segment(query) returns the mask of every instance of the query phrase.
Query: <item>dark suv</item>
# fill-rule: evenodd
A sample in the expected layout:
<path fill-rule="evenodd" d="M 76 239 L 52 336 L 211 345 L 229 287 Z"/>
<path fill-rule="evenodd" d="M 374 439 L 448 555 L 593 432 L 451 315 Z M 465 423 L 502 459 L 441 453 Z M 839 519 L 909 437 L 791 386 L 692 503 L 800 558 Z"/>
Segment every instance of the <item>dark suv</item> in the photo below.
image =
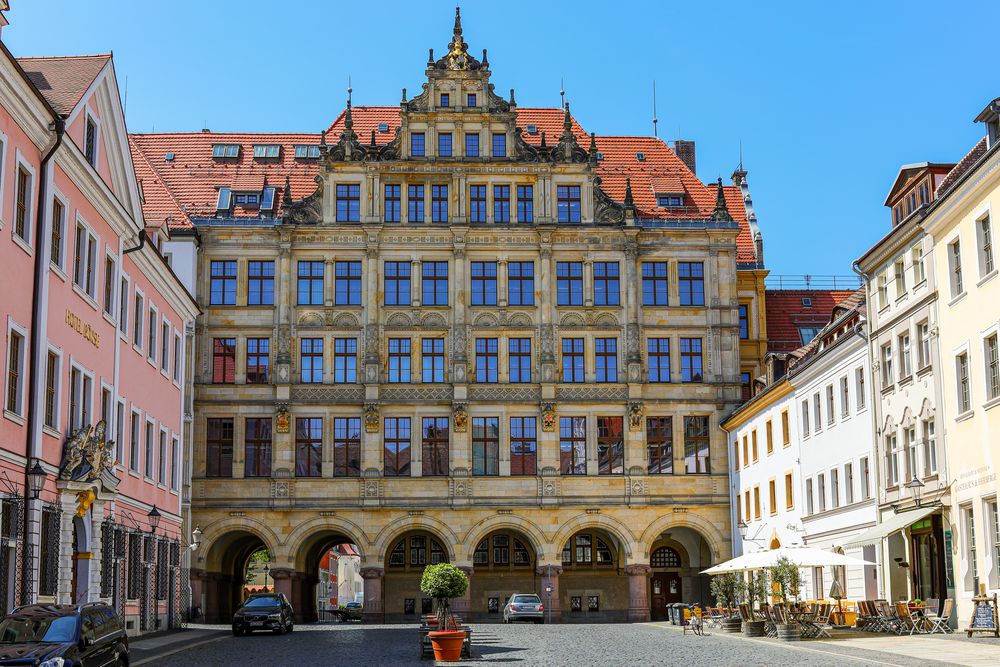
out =
<path fill-rule="evenodd" d="M 251 595 L 235 613 L 232 624 L 232 631 L 235 637 L 258 630 L 270 630 L 277 634 L 293 631 L 293 609 L 283 593 L 259 593 Z"/>
<path fill-rule="evenodd" d="M 129 647 L 124 622 L 112 607 L 102 603 L 92 603 L 80 606 L 39 604 L 17 608 L 0 621 L 0 665 L 28 665 L 40 667 L 126 667 L 129 663 Z"/>

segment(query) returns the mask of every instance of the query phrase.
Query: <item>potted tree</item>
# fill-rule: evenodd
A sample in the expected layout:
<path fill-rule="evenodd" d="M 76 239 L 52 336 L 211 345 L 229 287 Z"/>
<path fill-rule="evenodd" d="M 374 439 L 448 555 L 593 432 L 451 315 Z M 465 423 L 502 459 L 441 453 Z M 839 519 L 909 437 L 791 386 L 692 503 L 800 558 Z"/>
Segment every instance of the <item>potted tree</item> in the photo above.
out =
<path fill-rule="evenodd" d="M 710 589 L 718 604 L 725 604 L 728 608 L 728 612 L 722 622 L 721 631 L 728 633 L 739 633 L 741 628 L 741 620 L 737 607 L 742 598 L 742 590 L 743 586 L 739 573 L 726 573 L 714 576 L 711 582 Z"/>
<path fill-rule="evenodd" d="M 747 583 L 746 598 L 747 602 L 752 608 L 755 602 L 760 607 L 766 603 L 767 591 L 767 576 L 766 571 L 762 571 L 749 573 L 749 579 Z M 765 621 L 756 619 L 749 621 L 743 621 L 743 632 L 745 636 L 752 637 L 760 637 L 764 635 L 765 629 Z"/>
<path fill-rule="evenodd" d="M 774 565 L 769 568 L 769 574 L 779 598 L 786 604 L 790 595 L 796 602 L 798 599 L 801 581 L 799 567 L 783 555 Z M 801 635 L 800 624 L 787 615 L 787 611 L 781 610 L 775 624 L 778 638 L 787 641 L 794 641 L 800 639 Z"/>
<path fill-rule="evenodd" d="M 465 631 L 456 628 L 450 613 L 450 599 L 464 595 L 468 587 L 468 578 L 464 572 L 451 564 L 442 563 L 428 566 L 424 569 L 420 587 L 422 592 L 437 601 L 437 630 L 429 633 L 436 661 L 460 661 L 463 644 L 467 635 Z"/>

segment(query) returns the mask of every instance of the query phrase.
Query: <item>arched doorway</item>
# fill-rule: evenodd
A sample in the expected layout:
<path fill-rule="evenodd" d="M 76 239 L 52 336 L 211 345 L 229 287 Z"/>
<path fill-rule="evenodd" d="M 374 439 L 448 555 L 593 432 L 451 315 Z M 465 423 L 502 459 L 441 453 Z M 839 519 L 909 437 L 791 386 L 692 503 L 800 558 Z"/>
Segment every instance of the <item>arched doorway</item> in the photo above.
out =
<path fill-rule="evenodd" d="M 264 570 L 263 565 L 270 562 L 272 555 L 262 539 L 251 532 L 238 530 L 222 535 L 210 547 L 206 561 L 207 568 L 202 587 L 202 605 L 206 623 L 230 623 L 235 610 L 241 605 L 247 592 L 247 585 L 256 586 Z M 273 579 L 264 585 L 274 587 Z M 248 573 L 251 578 L 248 583 Z"/>
<path fill-rule="evenodd" d="M 700 573 L 712 564 L 712 554 L 710 544 L 699 531 L 687 526 L 674 526 L 662 532 L 655 538 L 650 547 L 650 590 L 649 599 L 651 620 L 665 620 L 666 605 L 677 602 L 706 604 L 711 601 L 710 577 Z"/>
<path fill-rule="evenodd" d="M 560 597 L 561 617 L 564 622 L 626 621 L 629 602 L 628 578 L 620 574 L 624 560 L 621 545 L 609 532 L 597 528 L 590 528 L 577 531 L 563 546 L 561 557 L 563 573 L 560 577 Z"/>
<path fill-rule="evenodd" d="M 667 619 L 666 605 L 682 601 L 681 560 L 680 554 L 675 546 L 663 545 L 654 549 L 650 558 L 651 573 L 650 588 L 650 608 L 651 620 L 658 621 Z"/>
<path fill-rule="evenodd" d="M 391 541 L 385 557 L 385 572 L 383 586 L 383 602 L 386 622 L 415 622 L 421 614 L 433 613 L 433 601 L 420 591 L 420 581 L 424 568 L 428 565 L 448 562 L 448 553 L 443 540 L 433 533 L 421 530 L 415 530 L 404 533 Z"/>
<path fill-rule="evenodd" d="M 536 555 L 529 539 L 519 531 L 502 529 L 490 533 L 478 542 L 473 553 L 473 575 L 471 579 L 470 605 L 469 616 L 475 620 L 499 620 L 504 606 L 511 595 L 517 593 L 538 593 L 535 571 Z"/>
<path fill-rule="evenodd" d="M 299 547 L 295 562 L 297 571 L 291 585 L 296 615 L 300 622 L 328 621 L 337 618 L 332 612 L 341 604 L 363 600 L 363 583 L 360 576 L 361 550 L 350 536 L 335 530 L 322 530 L 306 538 Z"/>

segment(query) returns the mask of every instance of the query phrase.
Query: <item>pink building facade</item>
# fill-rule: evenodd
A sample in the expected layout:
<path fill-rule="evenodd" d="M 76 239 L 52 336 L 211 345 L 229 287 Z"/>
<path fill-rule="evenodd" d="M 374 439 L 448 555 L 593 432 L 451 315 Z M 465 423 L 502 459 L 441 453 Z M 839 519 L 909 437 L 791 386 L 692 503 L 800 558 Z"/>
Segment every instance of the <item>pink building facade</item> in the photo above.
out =
<path fill-rule="evenodd" d="M 3 406 L 0 423 L 0 599 L 3 614 L 18 605 L 36 602 L 80 603 L 105 599 L 121 611 L 131 632 L 151 631 L 179 623 L 187 577 L 181 574 L 191 540 L 182 521 L 186 472 L 185 386 L 188 339 L 198 309 L 158 249 L 168 231 L 143 219 L 141 185 L 135 177 L 113 63 L 110 55 L 15 59 L 0 41 L 0 286 L 0 318 Z"/>

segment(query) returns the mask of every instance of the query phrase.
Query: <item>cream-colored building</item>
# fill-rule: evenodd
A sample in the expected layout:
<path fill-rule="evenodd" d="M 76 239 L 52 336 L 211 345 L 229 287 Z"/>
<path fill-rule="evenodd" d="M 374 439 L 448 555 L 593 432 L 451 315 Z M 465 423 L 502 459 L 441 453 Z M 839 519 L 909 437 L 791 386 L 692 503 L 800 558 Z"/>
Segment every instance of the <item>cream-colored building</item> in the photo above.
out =
<path fill-rule="evenodd" d="M 949 176 L 921 225 L 933 239 L 934 266 L 941 295 L 938 340 L 941 355 L 944 417 L 941 424 L 947 435 L 946 453 L 950 471 L 954 577 L 959 626 L 964 627 L 972 613 L 971 598 L 984 589 L 990 594 L 1000 592 L 1000 520 L 997 497 L 1000 487 L 996 472 L 1000 469 L 1000 362 L 997 357 L 1000 332 L 1000 282 L 995 242 L 1000 212 L 1000 101 L 998 97 L 975 119 L 986 126 L 986 135 Z"/>
<path fill-rule="evenodd" d="M 194 599 L 209 620 L 226 621 L 235 607 L 249 554 L 266 546 L 276 586 L 290 597 L 301 621 L 314 618 L 317 559 L 334 544 L 351 543 L 361 556 L 366 618 L 404 621 L 424 609 L 419 576 L 428 563 L 452 562 L 471 574 L 470 591 L 456 606 L 466 618 L 497 618 L 510 593 L 539 592 L 555 620 L 640 620 L 662 616 L 667 602 L 710 600 L 704 568 L 731 557 L 727 446 L 718 424 L 740 401 L 742 374 L 759 375 L 764 329 L 762 248 L 742 167 L 730 186 L 703 183 L 695 176 L 693 143 L 679 155 L 656 137 L 588 136 L 566 109 L 527 109 L 495 94 L 485 50 L 481 61 L 468 53 L 458 16 L 446 56 L 429 59 L 421 92 L 392 107 L 349 106 L 324 135 L 242 135 L 215 133 L 132 135 L 148 208 L 171 223 L 175 244 L 187 239 L 196 247 L 197 295 L 203 314 L 197 322 L 191 506 L 204 535 L 191 570 Z"/>

